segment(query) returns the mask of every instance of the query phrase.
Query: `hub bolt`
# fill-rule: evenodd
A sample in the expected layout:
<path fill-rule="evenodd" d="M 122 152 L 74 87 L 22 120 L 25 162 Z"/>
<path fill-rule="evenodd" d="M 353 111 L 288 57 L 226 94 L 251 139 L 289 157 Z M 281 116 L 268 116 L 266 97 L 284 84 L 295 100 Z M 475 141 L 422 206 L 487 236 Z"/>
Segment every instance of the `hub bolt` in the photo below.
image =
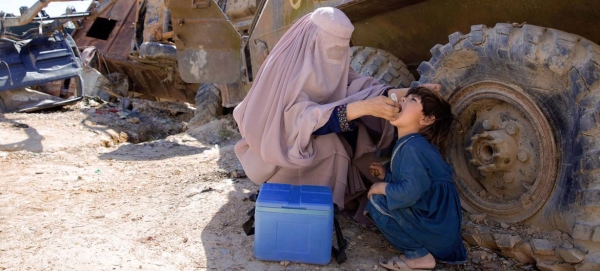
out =
<path fill-rule="evenodd" d="M 509 123 L 506 127 L 506 132 L 510 135 L 514 135 L 518 132 L 518 128 L 516 124 L 512 123 Z"/>
<path fill-rule="evenodd" d="M 518 151 L 517 158 L 522 162 L 526 162 L 529 158 L 530 155 L 529 154 L 526 150 L 522 149 Z"/>

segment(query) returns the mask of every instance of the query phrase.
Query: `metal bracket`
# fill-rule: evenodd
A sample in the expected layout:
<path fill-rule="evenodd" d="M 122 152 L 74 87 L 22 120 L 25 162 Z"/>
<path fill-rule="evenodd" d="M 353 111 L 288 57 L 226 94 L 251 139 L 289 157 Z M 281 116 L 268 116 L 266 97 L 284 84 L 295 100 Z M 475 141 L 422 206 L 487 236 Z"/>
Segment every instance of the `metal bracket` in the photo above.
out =
<path fill-rule="evenodd" d="M 191 7 L 195 9 L 200 8 L 208 8 L 210 6 L 210 2 L 212 2 L 212 0 L 191 0 L 192 4 Z"/>

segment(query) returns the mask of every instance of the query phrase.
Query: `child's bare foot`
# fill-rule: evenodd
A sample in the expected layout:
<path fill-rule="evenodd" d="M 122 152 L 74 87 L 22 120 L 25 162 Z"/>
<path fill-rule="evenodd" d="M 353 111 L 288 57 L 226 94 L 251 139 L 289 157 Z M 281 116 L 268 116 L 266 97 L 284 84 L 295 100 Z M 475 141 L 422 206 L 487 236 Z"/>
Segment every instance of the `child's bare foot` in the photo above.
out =
<path fill-rule="evenodd" d="M 403 261 L 407 266 L 413 269 L 417 268 L 420 269 L 431 269 L 435 267 L 436 263 L 434 258 L 430 253 L 425 256 L 420 258 L 414 259 L 407 259 L 405 255 L 403 254 L 398 258 Z"/>
<path fill-rule="evenodd" d="M 385 268 L 391 270 L 405 271 L 409 270 L 420 271 L 430 270 L 434 268 L 436 264 L 435 260 L 431 254 L 427 254 L 427 255 L 421 258 L 416 259 L 408 260 L 404 254 L 399 257 L 394 257 L 390 259 L 386 262 L 380 261 L 379 264 Z"/>

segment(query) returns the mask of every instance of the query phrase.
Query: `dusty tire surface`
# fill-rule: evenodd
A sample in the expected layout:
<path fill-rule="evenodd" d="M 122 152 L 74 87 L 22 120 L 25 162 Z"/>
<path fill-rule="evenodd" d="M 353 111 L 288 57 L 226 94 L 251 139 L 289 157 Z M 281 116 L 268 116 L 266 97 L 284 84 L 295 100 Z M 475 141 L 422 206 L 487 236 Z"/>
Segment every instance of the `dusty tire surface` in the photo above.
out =
<path fill-rule="evenodd" d="M 600 46 L 579 36 L 553 29 L 530 25 L 498 24 L 492 28 L 481 25 L 472 25 L 470 34 L 452 33 L 447 44 L 431 48 L 432 58 L 418 67 L 421 76 L 418 83 L 438 83 L 442 85 L 442 93 L 450 102 L 461 125 L 450 135 L 447 159 L 455 170 L 455 181 L 459 190 L 464 208 L 473 214 L 482 213 L 496 221 L 538 226 L 546 232 L 559 230 L 569 238 L 554 238 L 546 236 L 517 236 L 517 240 L 507 227 L 497 232 L 493 229 L 484 234 L 481 230 L 467 227 L 467 235 L 474 233 L 468 241 L 495 249 L 501 249 L 503 254 L 529 261 L 535 261 L 540 269 L 569 266 L 567 270 L 600 270 L 600 98 Z"/>
<path fill-rule="evenodd" d="M 353 46 L 351 49 L 351 58 L 350 67 L 359 74 L 373 77 L 377 79 L 382 83 L 395 87 L 408 87 L 411 82 L 415 80 L 414 76 L 410 73 L 405 64 L 395 56 L 386 51 L 377 48 L 358 46 Z"/>
<path fill-rule="evenodd" d="M 213 118 L 221 116 L 223 114 L 223 110 L 222 101 L 219 89 L 215 85 L 211 84 L 204 83 L 200 85 L 200 86 L 195 97 L 195 104 L 196 108 L 195 115 L 190 122 L 190 126 L 196 126 L 204 124 L 210 122 Z"/>

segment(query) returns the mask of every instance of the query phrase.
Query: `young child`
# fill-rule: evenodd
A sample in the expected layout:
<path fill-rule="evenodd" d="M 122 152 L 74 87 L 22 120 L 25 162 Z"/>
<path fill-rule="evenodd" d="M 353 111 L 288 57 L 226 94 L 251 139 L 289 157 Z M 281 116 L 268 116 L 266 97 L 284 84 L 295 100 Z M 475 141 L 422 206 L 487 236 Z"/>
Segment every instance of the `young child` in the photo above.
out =
<path fill-rule="evenodd" d="M 401 110 L 397 119 L 390 121 L 398 130 L 398 140 L 394 148 L 389 169 L 385 170 L 379 162 L 370 165 L 370 172 L 384 181 L 372 185 L 368 193 L 369 201 L 365 211 L 394 248 L 404 252 L 400 257 L 395 257 L 386 262 L 379 262 L 383 267 L 394 270 L 433 269 L 438 261 L 451 264 L 460 264 L 466 262 L 466 251 L 462 242 L 461 229 L 461 208 L 459 196 L 452 179 L 452 169 L 443 159 L 439 150 L 444 147 L 444 143 L 454 119 L 448 102 L 436 91 L 423 86 L 408 89 L 407 95 L 399 99 L 398 104 Z"/>

